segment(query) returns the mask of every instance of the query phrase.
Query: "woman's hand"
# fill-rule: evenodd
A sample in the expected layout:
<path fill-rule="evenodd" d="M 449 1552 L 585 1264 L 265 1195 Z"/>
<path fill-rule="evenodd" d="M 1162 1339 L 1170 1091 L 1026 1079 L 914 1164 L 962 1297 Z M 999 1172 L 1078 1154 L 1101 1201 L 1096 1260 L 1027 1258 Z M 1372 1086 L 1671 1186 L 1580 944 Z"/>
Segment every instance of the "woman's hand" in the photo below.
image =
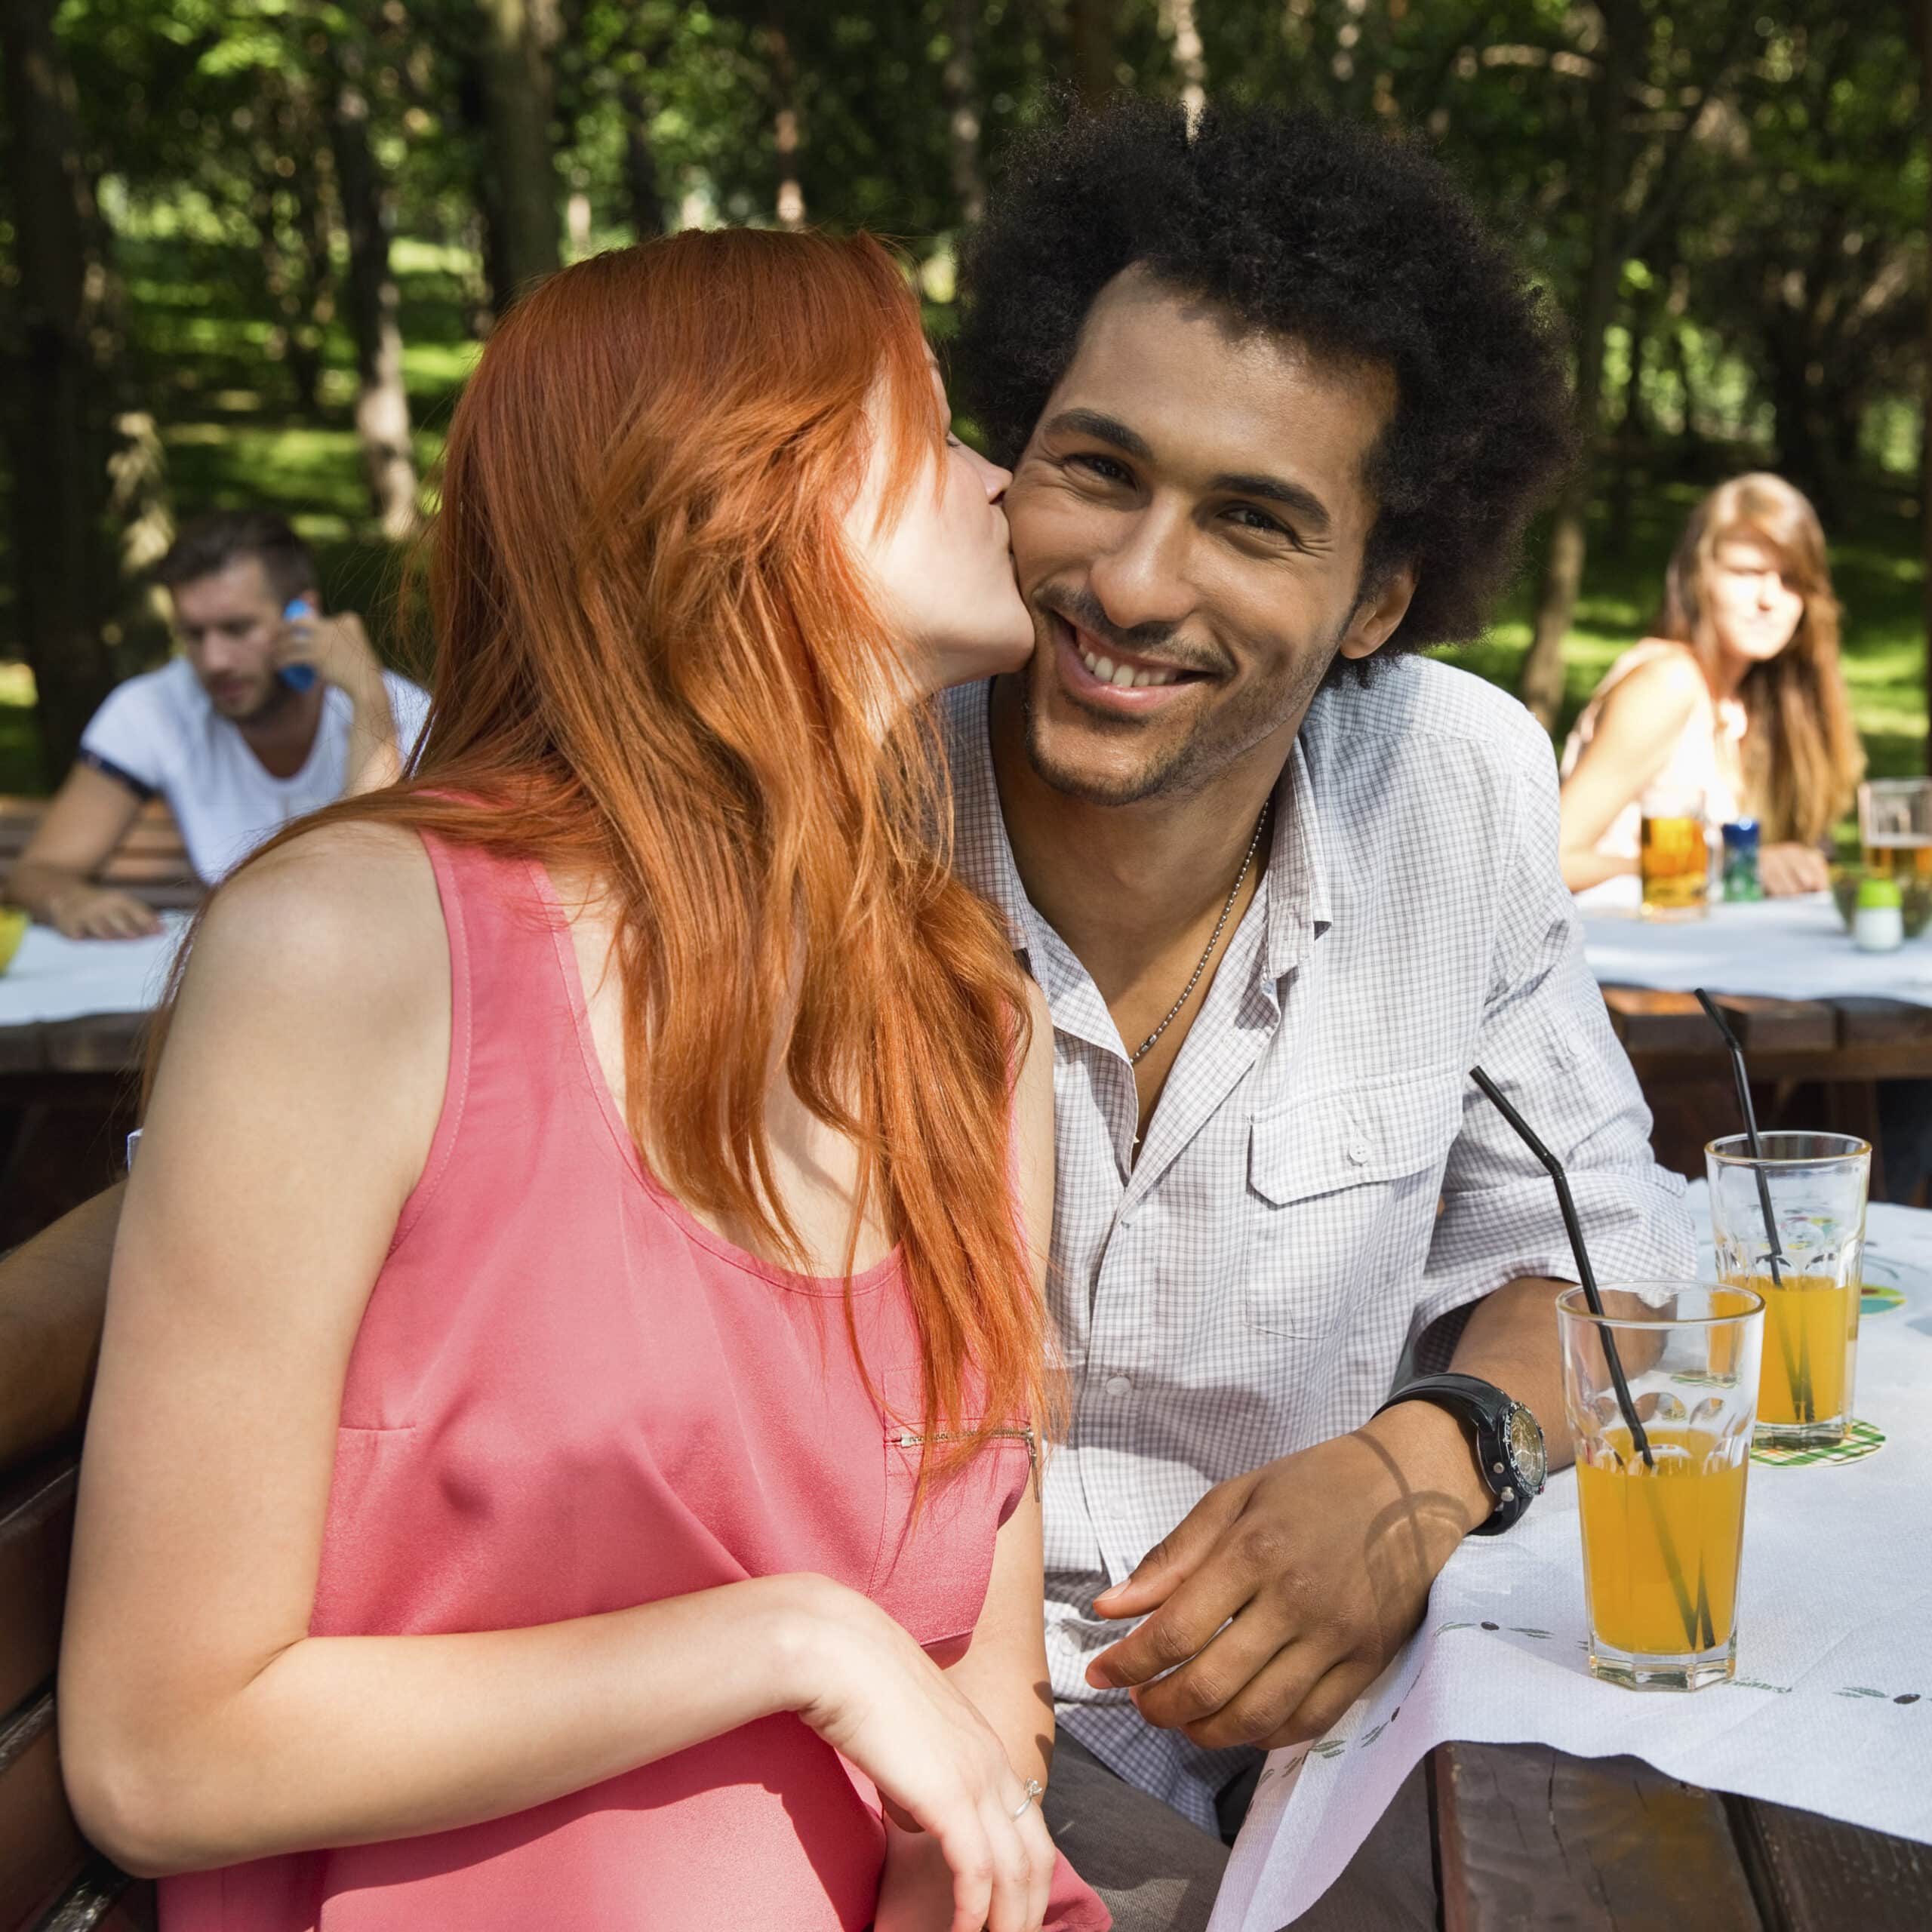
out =
<path fill-rule="evenodd" d="M 929 1833 L 906 1830 L 888 1817 L 886 1852 L 881 1887 L 872 1924 L 872 1932 L 947 1932 L 955 1922 L 954 1878 L 939 1841 Z"/>
<path fill-rule="evenodd" d="M 1759 876 L 1767 894 L 1774 897 L 1789 896 L 1826 889 L 1830 882 L 1829 867 L 1824 857 L 1816 848 L 1801 843 L 1786 842 L 1764 846 L 1760 854 Z"/>
<path fill-rule="evenodd" d="M 805 1633 L 798 1644 L 798 1716 L 876 1784 L 887 1806 L 888 1832 L 928 1834 L 935 1850 L 903 1845 L 889 1857 L 892 1910 L 901 1917 L 878 1922 L 928 1932 L 928 1919 L 908 1916 L 938 1896 L 929 1865 L 936 1855 L 949 1875 L 943 1915 L 930 1918 L 930 1932 L 1038 1932 L 1048 1901 L 1055 1856 L 1037 1803 L 1023 1804 L 1026 1795 L 1000 1740 L 977 1709 L 901 1627 L 865 1597 L 821 1579 L 800 1580 L 808 1589 Z"/>

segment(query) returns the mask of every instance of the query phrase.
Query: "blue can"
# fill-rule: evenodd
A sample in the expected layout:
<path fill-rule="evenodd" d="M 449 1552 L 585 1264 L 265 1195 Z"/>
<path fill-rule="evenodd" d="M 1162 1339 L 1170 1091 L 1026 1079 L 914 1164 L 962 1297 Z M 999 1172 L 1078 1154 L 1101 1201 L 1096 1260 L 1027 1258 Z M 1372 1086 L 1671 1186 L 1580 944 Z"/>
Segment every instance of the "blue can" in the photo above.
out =
<path fill-rule="evenodd" d="M 1759 874 L 1760 826 L 1755 819 L 1743 819 L 1725 823 L 1722 829 L 1723 860 L 1722 866 L 1723 897 L 1727 903 L 1761 900 L 1765 896 Z"/>

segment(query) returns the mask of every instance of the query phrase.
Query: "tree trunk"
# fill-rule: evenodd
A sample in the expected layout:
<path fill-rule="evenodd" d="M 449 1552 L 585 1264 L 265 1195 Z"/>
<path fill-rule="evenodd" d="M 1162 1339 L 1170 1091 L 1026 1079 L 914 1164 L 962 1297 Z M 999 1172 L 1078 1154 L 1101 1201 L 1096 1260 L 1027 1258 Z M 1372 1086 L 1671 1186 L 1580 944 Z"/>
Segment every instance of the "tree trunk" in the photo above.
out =
<path fill-rule="evenodd" d="M 1925 317 L 1925 337 L 1921 372 L 1922 401 L 1921 490 L 1926 569 L 1924 590 L 1927 645 L 1924 663 L 1927 699 L 1928 731 L 1925 756 L 1926 769 L 1932 773 L 1932 288 L 1928 288 Z M 1918 0 L 1917 17 L 1921 60 L 1919 112 L 1922 131 L 1932 140 L 1932 0 Z M 1932 201 L 1927 210 L 1927 245 L 1932 245 Z"/>
<path fill-rule="evenodd" d="M 1180 97 L 1190 128 L 1197 122 L 1205 104 L 1206 73 L 1204 47 L 1196 20 L 1195 0 L 1161 0 L 1159 14 L 1161 29 L 1171 41 L 1174 66 L 1180 83 Z"/>
<path fill-rule="evenodd" d="M 355 417 L 372 509 L 386 537 L 405 540 L 417 527 L 417 479 L 412 444 L 410 408 L 404 380 L 398 292 L 390 263 L 390 214 L 386 190 L 368 137 L 369 109 L 361 50 L 350 39 L 331 45 L 334 85 L 331 137 L 349 249 L 348 319 L 355 348 L 358 383 Z"/>
<path fill-rule="evenodd" d="M 501 313 L 525 288 L 561 266 L 559 193 L 550 132 L 552 92 L 549 57 L 555 38 L 556 0 L 480 0 L 485 29 L 478 73 L 485 136 L 481 164 L 488 183 L 480 198 L 491 232 L 489 253 L 494 307 Z"/>
<path fill-rule="evenodd" d="M 980 149 L 983 118 L 979 92 L 975 38 L 982 0 L 952 0 L 950 50 L 941 75 L 949 113 L 949 143 L 952 184 L 964 225 L 976 226 L 985 213 L 986 190 Z"/>
<path fill-rule="evenodd" d="M 1577 329 L 1577 410 L 1583 445 L 1578 463 L 1558 503 L 1536 602 L 1532 642 L 1519 674 L 1518 696 L 1546 728 L 1554 728 L 1564 697 L 1564 647 L 1580 592 L 1586 550 L 1586 518 L 1595 475 L 1595 446 L 1598 432 L 1606 333 L 1614 316 L 1623 257 L 1622 202 L 1626 185 L 1626 99 L 1647 28 L 1640 0 L 1607 0 L 1601 66 L 1592 101 L 1595 162 L 1588 266 Z"/>
<path fill-rule="evenodd" d="M 1103 106 L 1119 85 L 1115 70 L 1115 16 L 1117 0 L 1069 0 L 1069 20 L 1078 97 L 1082 106 L 1091 112 Z"/>
<path fill-rule="evenodd" d="M 80 148 L 70 71 L 52 25 L 57 0 L 0 0 L 0 69 L 4 69 L 6 165 L 17 278 L 8 304 L 5 431 L 12 470 L 12 558 L 19 632 L 36 683 L 42 769 L 50 789 L 64 778 L 88 719 L 115 681 L 103 625 L 112 611 L 119 578 L 108 524 L 116 345 L 103 312 L 95 208 Z"/>
<path fill-rule="evenodd" d="M 768 11 L 766 32 L 773 101 L 774 144 L 777 173 L 774 212 L 780 227 L 789 231 L 804 228 L 806 219 L 805 204 L 799 172 L 800 123 L 795 97 L 797 73 L 785 26 L 783 6 L 774 0 Z"/>
<path fill-rule="evenodd" d="M 659 186 L 655 156 L 650 143 L 651 106 L 638 83 L 633 78 L 625 81 L 622 95 L 626 125 L 623 172 L 625 187 L 634 239 L 641 242 L 663 234 L 666 229 L 663 198 Z"/>

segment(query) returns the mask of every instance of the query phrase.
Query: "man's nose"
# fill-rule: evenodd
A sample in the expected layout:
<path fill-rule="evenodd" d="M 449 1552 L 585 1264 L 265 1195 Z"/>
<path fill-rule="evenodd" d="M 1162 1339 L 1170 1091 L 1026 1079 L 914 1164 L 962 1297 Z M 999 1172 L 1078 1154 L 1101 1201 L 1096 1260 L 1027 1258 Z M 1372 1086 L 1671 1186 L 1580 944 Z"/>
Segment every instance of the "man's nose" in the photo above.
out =
<path fill-rule="evenodd" d="M 1088 582 L 1111 624 L 1124 632 L 1145 624 L 1175 624 L 1190 614 L 1195 598 L 1186 572 L 1189 528 L 1183 518 L 1145 512 L 1123 518 L 1116 543 L 1091 561 Z"/>

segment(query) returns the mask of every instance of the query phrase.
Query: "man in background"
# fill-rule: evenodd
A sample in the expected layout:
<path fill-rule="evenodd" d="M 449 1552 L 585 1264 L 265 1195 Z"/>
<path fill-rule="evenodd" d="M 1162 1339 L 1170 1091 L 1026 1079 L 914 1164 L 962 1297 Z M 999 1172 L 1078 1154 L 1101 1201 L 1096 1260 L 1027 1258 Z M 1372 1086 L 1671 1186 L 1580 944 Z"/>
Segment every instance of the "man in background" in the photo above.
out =
<path fill-rule="evenodd" d="M 355 614 L 324 616 L 312 555 L 282 518 L 261 511 L 217 511 L 186 525 L 153 574 L 169 594 L 182 656 L 115 689 L 85 731 L 75 764 L 7 881 L 6 898 L 70 937 L 133 937 L 156 930 L 154 913 L 130 894 L 94 882 L 145 802 L 156 795 L 167 798 L 196 875 L 211 886 L 285 823 L 348 794 L 386 784 L 398 774 L 426 716 L 427 694 L 380 663 Z"/>

